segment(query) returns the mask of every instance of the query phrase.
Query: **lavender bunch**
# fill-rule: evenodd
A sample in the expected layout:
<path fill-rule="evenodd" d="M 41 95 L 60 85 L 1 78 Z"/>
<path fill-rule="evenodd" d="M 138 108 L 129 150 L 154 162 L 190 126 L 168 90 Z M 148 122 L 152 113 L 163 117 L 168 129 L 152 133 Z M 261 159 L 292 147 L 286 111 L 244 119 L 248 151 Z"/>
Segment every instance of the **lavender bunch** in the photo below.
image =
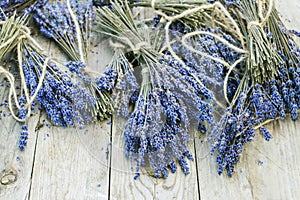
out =
<path fill-rule="evenodd" d="M 215 102 L 222 108 L 225 107 L 221 101 L 225 100 L 229 102 L 228 98 L 232 99 L 235 91 L 231 91 L 227 96 L 227 84 L 231 86 L 231 90 L 237 86 L 227 81 L 232 79 L 229 72 L 226 76 L 226 72 L 234 70 L 235 67 L 239 67 L 241 62 L 244 60 L 244 54 L 248 53 L 244 48 L 244 38 L 238 24 L 224 6 L 219 2 L 179 1 L 155 2 L 143 1 L 139 1 L 135 4 L 133 0 L 131 6 L 143 6 L 152 7 L 159 16 L 154 19 L 154 26 L 159 26 L 165 29 L 166 42 L 165 46 L 167 51 L 177 60 L 183 65 L 190 65 L 194 70 L 193 74 L 211 89 L 216 92 L 220 100 Z M 170 12 L 167 5 L 171 5 L 179 11 Z M 223 97 L 218 93 L 223 90 Z M 162 23 L 158 23 L 160 18 L 162 18 Z M 219 87 L 225 83 L 223 89 Z M 237 75 L 244 73 L 241 70 Z M 238 82 L 233 78 L 234 82 Z"/>
<path fill-rule="evenodd" d="M 13 72 L 7 68 L 7 64 L 10 59 L 7 59 L 13 54 L 17 51 L 19 64 L 19 68 L 12 68 L 15 70 L 19 69 L 19 74 L 22 79 L 23 85 L 24 87 L 25 83 L 24 78 L 22 75 L 21 57 L 19 49 L 20 49 L 20 40 L 28 40 L 33 43 L 35 42 L 30 35 L 30 30 L 26 27 L 27 20 L 27 16 L 16 17 L 16 15 L 12 15 L 11 17 L 7 17 L 3 22 L 2 20 L 0 31 L 1 29 L 1 34 L 0 57 L 0 74 L 5 76 L 9 83 L 10 83 L 10 87 L 8 99 L 9 108 L 12 115 L 17 121 L 24 121 L 24 117 L 18 117 L 14 112 L 12 104 L 12 100 L 14 100 L 18 109 L 21 110 L 21 105 L 26 105 L 26 100 L 21 97 L 18 101 L 18 96 L 15 89 L 16 80 L 15 73 L 18 72 Z M 30 98 L 28 96 L 27 100 Z"/>
<path fill-rule="evenodd" d="M 123 132 L 126 143 L 125 150 L 128 157 L 136 162 L 136 178 L 140 175 L 139 172 L 140 167 L 149 165 L 157 178 L 162 177 L 166 178 L 168 175 L 168 168 L 171 168 L 171 172 L 176 172 L 176 163 L 177 161 L 186 175 L 189 171 L 186 159 L 193 159 L 188 149 L 187 144 L 191 138 L 189 132 L 190 125 L 202 121 L 211 123 L 213 120 L 209 103 L 212 97 L 210 92 L 199 80 L 192 76 L 192 72 L 189 67 L 183 66 L 170 55 L 159 53 L 161 46 L 161 31 L 141 28 L 136 25 L 139 23 L 134 21 L 128 4 L 117 1 L 111 3 L 110 7 L 101 7 L 97 9 L 97 19 L 98 31 L 104 34 L 112 37 L 112 45 L 116 53 L 113 59 L 112 64 L 108 66 L 107 72 L 108 76 L 104 80 L 109 80 L 107 86 L 113 89 L 113 98 L 117 100 L 120 99 L 119 95 L 126 101 L 116 108 L 120 114 L 127 117 L 127 122 Z M 126 92 L 122 93 L 125 88 L 131 88 L 130 93 Z M 114 102 L 116 106 L 118 102 Z"/>
<path fill-rule="evenodd" d="M 92 22 L 94 18 L 94 9 L 91 1 L 86 1 L 86 2 L 74 0 L 68 0 L 67 2 L 63 1 L 59 1 L 55 4 L 48 2 L 43 8 L 39 9 L 35 12 L 34 19 L 40 27 L 40 31 L 47 37 L 53 39 L 67 55 L 72 60 L 65 65 L 77 76 L 85 87 L 89 89 L 90 92 L 96 100 L 95 104 L 92 107 L 93 112 L 91 112 L 92 118 L 102 120 L 110 117 L 112 112 L 111 99 L 109 92 L 106 90 L 100 90 L 98 87 L 97 79 L 87 65 L 87 56 L 91 34 Z"/>
<path fill-rule="evenodd" d="M 225 101 L 223 89 L 224 81 L 226 75 L 231 65 L 237 65 L 236 67 L 241 71 L 234 76 L 238 76 L 242 71 L 240 63 L 236 64 L 239 59 L 240 61 L 241 53 L 235 51 L 229 46 L 223 43 L 224 41 L 241 48 L 241 44 L 234 38 L 230 34 L 223 32 L 222 28 L 213 29 L 204 27 L 199 30 L 202 34 L 197 34 L 190 37 L 185 36 L 190 33 L 185 33 L 178 31 L 177 27 L 171 26 L 170 37 L 172 43 L 171 47 L 175 54 L 179 56 L 186 66 L 190 67 L 193 72 L 202 83 L 206 85 L 214 94 L 214 103 L 215 111 L 223 112 L 227 102 Z M 235 77 L 229 76 L 229 87 L 226 91 L 228 99 L 232 100 L 236 90 L 232 88 L 237 87 L 232 80 L 235 80 Z M 214 36 L 218 36 L 225 41 L 216 40 Z"/>
<path fill-rule="evenodd" d="M 230 2 L 231 13 L 235 15 L 246 41 L 245 48 L 248 52 L 241 68 L 244 73 L 238 74 L 240 70 L 227 72 L 236 79 L 234 80 L 238 83 L 232 99 L 225 113 L 218 124 L 212 131 L 212 153 L 217 151 L 217 162 L 219 166 L 218 173 L 220 174 L 227 169 L 228 176 L 232 176 L 234 169 L 234 165 L 238 162 L 239 158 L 242 154 L 242 148 L 245 143 L 250 142 L 255 135 L 255 130 L 259 129 L 265 140 L 269 141 L 272 137 L 268 130 L 263 126 L 274 119 L 284 119 L 289 114 L 293 120 L 298 120 L 299 100 L 299 50 L 292 38 L 283 26 L 272 1 L 264 3 L 260 1 L 249 1 Z M 227 0 L 222 3 L 229 5 Z M 229 85 L 228 79 L 225 84 Z"/>
<path fill-rule="evenodd" d="M 16 80 L 15 73 L 8 67 L 9 63 L 8 57 L 13 53 L 18 45 L 19 39 L 27 31 L 25 26 L 27 17 L 23 16 L 24 17 L 16 17 L 16 14 L 9 17 L 6 16 L 2 19 L 0 27 L 0 36 L 1 40 L 0 45 L 0 75 L 5 77 L 8 82 L 10 83 L 9 96 L 8 100 L 6 100 L 8 106 L 10 111 L 15 119 L 20 121 L 24 120 L 16 116 L 14 113 L 12 102 L 12 97 L 16 102 L 16 106 L 20 108 L 26 104 L 24 97 L 18 98 L 15 88 L 15 78 Z M 24 149 L 27 144 L 28 135 L 28 131 L 26 126 L 22 126 L 22 131 L 20 132 L 19 147 L 20 150 L 24 150 Z M 1 5 L 3 6 L 4 1 Z"/>
<path fill-rule="evenodd" d="M 56 42 L 72 61 L 80 61 L 84 62 L 86 58 L 87 54 L 88 46 L 88 40 L 90 37 L 93 15 L 93 8 L 90 1 L 85 2 L 75 0 L 59 1 L 55 3 L 47 2 L 43 8 L 37 9 L 34 14 L 35 22 L 39 25 L 41 33 L 43 33 L 47 38 L 51 38 Z"/>
<path fill-rule="evenodd" d="M 35 50 L 36 47 L 30 43 L 25 42 L 21 44 L 20 51 L 23 52 L 22 59 L 22 67 L 26 84 L 30 99 L 36 99 L 54 125 L 58 125 L 64 127 L 77 125 L 85 123 L 87 121 L 91 121 L 91 114 L 92 110 L 88 110 L 95 104 L 96 99 L 90 94 L 80 82 L 76 82 L 71 76 L 61 70 L 62 66 L 59 67 L 59 64 L 46 58 L 46 56 Z"/>
<path fill-rule="evenodd" d="M 87 121 L 91 121 L 91 106 L 95 104 L 96 100 L 81 83 L 77 81 L 64 71 L 65 68 L 41 52 L 43 51 L 39 44 L 31 37 L 30 29 L 26 25 L 28 15 L 17 17 L 14 15 L 2 22 L 0 32 L 3 36 L 0 45 L 1 48 L 0 53 L 0 74 L 6 77 L 6 79 L 10 84 L 8 99 L 8 104 L 12 117 L 18 121 L 24 123 L 32 114 L 38 102 L 42 110 L 44 110 L 52 123 L 61 126 L 72 126 L 85 123 Z M 19 149 L 23 151 L 27 144 L 28 134 L 28 130 L 25 124 L 20 132 Z M 16 55 L 14 60 L 9 58 Z"/>

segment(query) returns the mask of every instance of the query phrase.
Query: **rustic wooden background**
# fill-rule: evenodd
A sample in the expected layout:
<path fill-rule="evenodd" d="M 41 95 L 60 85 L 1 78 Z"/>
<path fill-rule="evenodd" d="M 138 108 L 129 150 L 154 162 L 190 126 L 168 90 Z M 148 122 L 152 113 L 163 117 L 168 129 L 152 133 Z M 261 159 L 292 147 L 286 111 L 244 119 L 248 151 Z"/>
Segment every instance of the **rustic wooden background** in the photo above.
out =
<path fill-rule="evenodd" d="M 130 163 L 123 155 L 123 141 L 120 129 L 122 123 L 115 120 L 107 121 L 89 126 L 86 130 L 80 131 L 73 129 L 67 129 L 48 126 L 44 115 L 36 114 L 29 120 L 30 136 L 26 151 L 20 152 L 17 148 L 20 125 L 10 117 L 2 117 L 0 124 L 0 200 L 19 200 L 28 199 L 32 200 L 47 199 L 55 200 L 92 199 L 138 199 L 161 199 L 165 200 L 174 199 L 184 200 L 197 199 L 207 200 L 214 199 L 268 199 L 273 200 L 280 199 L 300 199 L 300 122 L 293 122 L 289 119 L 268 125 L 274 137 L 270 142 L 264 141 L 261 136 L 257 136 L 251 144 L 246 146 L 244 153 L 233 177 L 229 179 L 226 175 L 218 176 L 214 157 L 209 156 L 209 150 L 207 142 L 197 134 L 194 141 L 189 147 L 197 159 L 190 163 L 192 173 L 186 177 L 180 170 L 165 180 L 158 180 L 146 174 L 142 174 L 136 182 L 130 169 Z M 278 0 L 277 5 L 289 28 L 300 29 L 300 0 Z M 107 44 L 104 42 L 92 52 L 88 63 L 92 66 L 103 66 L 110 59 L 110 53 L 106 48 Z M 52 43 L 48 42 L 44 46 L 54 56 L 60 56 L 61 52 Z M 0 103 L 6 99 L 7 91 L 6 87 L 0 87 L 1 92 Z"/>

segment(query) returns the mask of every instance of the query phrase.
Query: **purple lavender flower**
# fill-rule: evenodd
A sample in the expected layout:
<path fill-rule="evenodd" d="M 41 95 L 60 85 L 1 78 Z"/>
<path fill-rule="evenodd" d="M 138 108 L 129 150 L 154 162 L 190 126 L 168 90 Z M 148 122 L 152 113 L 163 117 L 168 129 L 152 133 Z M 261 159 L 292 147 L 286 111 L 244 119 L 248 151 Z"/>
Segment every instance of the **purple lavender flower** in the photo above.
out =
<path fill-rule="evenodd" d="M 19 139 L 19 146 L 18 146 L 20 151 L 23 151 L 27 145 L 28 133 L 28 126 L 26 125 L 22 125 Z"/>

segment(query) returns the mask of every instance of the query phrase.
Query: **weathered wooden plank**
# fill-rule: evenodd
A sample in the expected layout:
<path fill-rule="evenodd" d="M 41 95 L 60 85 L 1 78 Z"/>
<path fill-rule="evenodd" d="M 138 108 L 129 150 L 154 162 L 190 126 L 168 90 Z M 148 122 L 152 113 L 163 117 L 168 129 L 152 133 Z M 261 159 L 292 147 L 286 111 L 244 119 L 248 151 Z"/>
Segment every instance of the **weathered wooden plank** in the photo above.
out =
<path fill-rule="evenodd" d="M 300 160 L 299 154 L 300 150 L 299 146 L 300 138 L 299 129 L 300 123 L 295 123 L 290 120 L 286 120 L 275 124 L 270 124 L 268 127 L 274 137 L 271 141 L 267 142 L 259 135 L 255 137 L 253 142 L 245 146 L 243 155 L 240 160 L 240 162 L 236 167 L 236 172 L 232 178 L 228 178 L 225 172 L 222 176 L 217 176 L 217 166 L 214 157 L 209 156 L 209 144 L 202 138 L 196 138 L 196 147 L 198 163 L 198 170 L 200 185 L 200 189 L 201 199 L 297 199 L 300 194 L 300 172 L 299 168 Z"/>
<path fill-rule="evenodd" d="M 109 141 L 103 141 L 104 135 L 109 133 L 106 127 L 106 123 L 93 125 L 91 128 L 88 137 L 91 139 L 90 144 L 83 142 L 80 135 L 75 130 L 70 128 L 66 129 L 55 127 L 48 128 L 46 127 L 41 128 L 38 134 L 38 138 L 37 151 L 36 151 L 30 199 L 107 199 L 108 193 L 108 169 L 109 157 L 106 157 L 106 149 Z M 91 155 L 91 151 L 97 149 L 97 155 L 93 156 Z M 94 141 L 100 141 L 100 145 L 95 146 Z M 88 147 L 85 145 L 91 145 Z"/>
<path fill-rule="evenodd" d="M 300 159 L 299 155 L 300 151 L 299 145 L 300 139 L 299 128 L 300 130 L 300 123 L 289 120 L 286 120 L 270 125 L 274 138 L 274 139 L 269 142 L 264 141 L 262 138 L 258 138 L 259 140 L 255 142 L 255 146 L 245 150 L 245 157 L 240 161 L 248 163 L 245 170 L 249 172 L 248 180 L 251 187 L 254 199 L 298 199 L 300 195 L 300 171 L 299 167 L 300 163 Z"/>
<path fill-rule="evenodd" d="M 234 176 L 230 179 L 226 175 L 218 176 L 217 173 L 217 168 L 215 158 L 210 156 L 209 151 L 210 145 L 206 142 L 204 136 L 199 136 L 201 137 L 195 138 L 195 145 L 197 158 L 198 176 L 199 182 L 200 198 L 204 200 L 207 199 L 252 199 L 252 195 L 247 180 L 247 176 L 248 176 L 246 171 L 242 170 L 245 163 L 245 161 L 240 163 L 237 170 L 239 174 Z"/>
<path fill-rule="evenodd" d="M 2 170 L 0 173 L 0 199 L 18 199 L 27 199 L 30 188 L 31 182 L 31 176 L 33 164 L 34 153 L 36 142 L 36 138 L 35 129 L 37 122 L 39 118 L 39 114 L 35 114 L 28 122 L 29 131 L 29 135 L 28 144 L 26 148 L 25 152 L 20 152 L 18 148 L 19 134 L 21 130 L 21 124 L 20 124 L 10 117 L 2 118 L 0 122 L 0 136 L 1 140 L 0 149 L 0 169 Z"/>
<path fill-rule="evenodd" d="M 44 125 L 38 132 L 37 148 L 35 158 L 30 199 L 34 200 L 37 199 L 107 199 L 109 192 L 109 178 L 110 152 L 106 150 L 109 148 L 111 126 L 104 122 L 99 122 L 94 124 L 86 126 L 86 128 L 81 130 L 73 128 L 48 127 Z M 97 65 L 105 59 L 102 54 L 96 49 L 92 51 L 94 55 L 91 56 L 91 65 Z M 58 55 L 62 53 L 53 45 L 51 49 L 53 55 L 64 60 L 62 56 Z"/>
<path fill-rule="evenodd" d="M 198 184 L 198 178 L 196 168 L 196 161 L 192 162 L 189 161 L 189 165 L 191 171 L 189 175 L 184 175 L 182 171 L 179 168 L 176 173 L 172 174 L 171 173 L 167 179 L 160 179 L 156 181 L 155 188 L 155 197 L 154 199 L 164 200 L 187 199 L 200 199 L 199 195 Z"/>

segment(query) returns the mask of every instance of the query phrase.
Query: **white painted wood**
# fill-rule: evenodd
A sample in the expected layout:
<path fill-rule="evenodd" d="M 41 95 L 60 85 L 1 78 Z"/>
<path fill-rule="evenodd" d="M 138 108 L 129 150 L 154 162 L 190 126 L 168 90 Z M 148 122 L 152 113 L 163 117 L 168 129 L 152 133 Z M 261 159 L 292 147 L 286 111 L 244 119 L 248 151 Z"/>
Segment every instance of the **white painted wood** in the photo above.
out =
<path fill-rule="evenodd" d="M 109 141 L 103 140 L 103 135 L 107 134 L 106 123 L 92 125 L 89 133 L 91 141 L 90 143 L 91 147 L 87 148 L 85 143 L 81 140 L 81 135 L 77 134 L 75 129 L 64 129 L 56 127 L 47 128 L 45 125 L 38 133 L 38 141 L 35 159 L 30 199 L 34 200 L 37 199 L 107 199 L 108 193 L 108 186 L 109 180 L 107 163 L 110 163 L 109 156 L 106 158 L 106 148 Z M 98 157 L 92 156 L 91 155 L 90 149 L 96 149 L 97 148 L 103 149 L 98 151 Z M 95 147 L 93 141 L 94 140 L 102 141 L 101 142 L 100 146 Z"/>
<path fill-rule="evenodd" d="M 179 166 L 177 172 L 173 174 L 170 172 L 168 179 L 156 179 L 143 168 L 141 170 L 141 176 L 136 180 L 134 180 L 134 171 L 130 171 L 131 167 L 135 167 L 134 163 L 131 163 L 129 159 L 124 156 L 124 141 L 122 129 L 124 128 L 125 121 L 121 119 L 113 120 L 112 145 L 112 158 L 110 188 L 110 198 L 113 199 L 157 199 L 161 200 L 184 199 L 199 199 L 198 183 L 196 167 L 196 161 L 188 161 L 189 163 L 191 173 L 188 175 L 184 175 Z M 193 142 L 191 142 L 190 149 L 193 154 L 194 148 Z"/>
<path fill-rule="evenodd" d="M 31 182 L 31 176 L 33 164 L 33 160 L 36 141 L 35 127 L 39 118 L 39 114 L 35 114 L 28 122 L 29 131 L 29 135 L 28 144 L 24 152 L 19 151 L 18 146 L 19 137 L 19 133 L 21 130 L 21 125 L 17 122 L 11 117 L 2 118 L 0 122 L 0 136 L 1 140 L 0 149 L 0 190 L 0 199 L 7 200 L 15 199 L 18 200 L 23 200 L 28 198 Z"/>

